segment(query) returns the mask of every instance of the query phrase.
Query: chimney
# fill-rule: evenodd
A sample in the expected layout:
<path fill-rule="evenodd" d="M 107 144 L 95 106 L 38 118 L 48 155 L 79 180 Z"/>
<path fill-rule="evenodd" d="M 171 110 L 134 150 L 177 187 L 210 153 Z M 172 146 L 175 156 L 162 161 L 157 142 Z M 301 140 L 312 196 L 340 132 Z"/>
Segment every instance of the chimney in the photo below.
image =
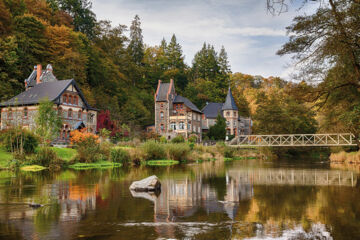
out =
<path fill-rule="evenodd" d="M 37 66 L 37 71 L 36 84 L 40 84 L 41 82 L 40 78 L 42 73 L 42 66 L 43 65 L 39 64 Z"/>

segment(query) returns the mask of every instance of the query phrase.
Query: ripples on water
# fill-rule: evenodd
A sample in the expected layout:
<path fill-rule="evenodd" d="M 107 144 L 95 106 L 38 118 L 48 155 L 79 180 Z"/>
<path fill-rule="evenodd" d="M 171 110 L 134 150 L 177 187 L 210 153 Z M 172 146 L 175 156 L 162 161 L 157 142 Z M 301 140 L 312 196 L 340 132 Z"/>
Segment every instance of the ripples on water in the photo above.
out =
<path fill-rule="evenodd" d="M 284 164 L 255 161 L 235 161 L 231 163 L 215 162 L 173 167 L 104 170 L 98 171 L 94 170 L 77 172 L 69 170 L 57 173 L 44 172 L 40 173 L 22 173 L 0 172 L 0 239 L 7 239 L 356 239 L 360 234 L 360 197 L 357 172 L 342 170 L 330 170 L 326 163 L 314 164 Z M 128 188 L 133 180 L 137 180 L 154 174 L 158 176 L 162 183 L 162 190 L 160 194 L 130 192 Z M 26 204 L 32 202 L 42 203 L 46 206 L 36 209 L 31 208 Z"/>

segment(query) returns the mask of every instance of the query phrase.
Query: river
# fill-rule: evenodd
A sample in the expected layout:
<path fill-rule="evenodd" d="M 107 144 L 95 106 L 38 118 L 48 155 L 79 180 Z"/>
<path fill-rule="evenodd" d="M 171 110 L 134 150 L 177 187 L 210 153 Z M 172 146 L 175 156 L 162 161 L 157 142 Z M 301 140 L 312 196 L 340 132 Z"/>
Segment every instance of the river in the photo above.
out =
<path fill-rule="evenodd" d="M 329 163 L 315 163 L 295 161 L 279 162 L 275 163 L 257 160 L 225 162 L 220 161 L 165 167 L 144 167 L 125 169 L 76 171 L 69 170 L 53 173 L 46 171 L 35 173 L 24 173 L 0 172 L 0 239 L 162 239 L 360 239 L 360 182 L 357 172 L 342 170 L 330 169 Z M 157 175 L 163 184 L 161 194 L 133 193 L 128 190 L 132 181 L 141 179 L 151 175 Z M 35 209 L 28 206 L 30 202 L 42 203 L 42 207 Z"/>

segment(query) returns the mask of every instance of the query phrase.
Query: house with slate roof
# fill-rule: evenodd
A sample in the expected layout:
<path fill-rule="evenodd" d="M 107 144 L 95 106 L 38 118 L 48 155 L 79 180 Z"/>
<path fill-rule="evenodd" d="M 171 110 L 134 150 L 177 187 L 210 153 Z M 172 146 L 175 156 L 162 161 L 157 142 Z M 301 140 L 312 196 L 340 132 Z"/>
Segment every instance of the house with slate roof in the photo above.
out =
<path fill-rule="evenodd" d="M 224 103 L 208 103 L 202 110 L 203 114 L 203 124 L 202 128 L 205 133 L 211 126 L 212 126 L 216 123 L 216 119 L 219 114 L 226 119 L 227 131 L 227 135 L 232 135 L 236 136 L 241 135 L 247 135 L 251 134 L 251 127 L 252 123 L 250 118 L 245 118 L 239 115 L 237 106 L 233 97 L 230 86 Z"/>
<path fill-rule="evenodd" d="M 190 100 L 185 97 L 176 94 L 173 80 L 170 81 L 170 83 L 164 83 L 160 80 L 159 80 L 156 92 L 154 97 L 155 105 L 155 132 L 162 136 L 165 136 L 168 140 L 180 134 L 187 138 L 192 134 L 195 134 L 201 141 L 202 133 L 202 113 Z"/>
<path fill-rule="evenodd" d="M 67 142 L 71 131 L 76 129 L 85 128 L 90 132 L 95 133 L 97 124 L 97 110 L 91 107 L 86 100 L 79 87 L 76 83 L 74 79 L 64 80 L 59 80 L 54 76 L 52 67 L 49 63 L 44 71 L 39 63 L 26 80 L 25 78 L 25 91 L 7 101 L 0 103 L 1 115 L 1 121 L 0 128 L 5 129 L 14 126 L 21 126 L 30 129 L 36 129 L 35 117 L 38 110 L 39 101 L 46 98 L 54 103 L 54 107 L 62 119 L 63 125 L 57 142 Z"/>

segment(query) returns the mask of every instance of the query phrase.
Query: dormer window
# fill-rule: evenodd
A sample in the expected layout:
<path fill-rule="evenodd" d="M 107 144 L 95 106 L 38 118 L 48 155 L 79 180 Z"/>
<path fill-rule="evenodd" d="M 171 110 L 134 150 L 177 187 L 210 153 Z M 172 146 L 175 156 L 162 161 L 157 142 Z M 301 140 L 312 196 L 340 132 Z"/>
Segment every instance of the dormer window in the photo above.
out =
<path fill-rule="evenodd" d="M 68 103 L 71 104 L 73 103 L 73 95 L 72 97 L 70 94 Z"/>
<path fill-rule="evenodd" d="M 78 119 L 82 119 L 82 111 L 80 109 L 78 112 Z"/>

